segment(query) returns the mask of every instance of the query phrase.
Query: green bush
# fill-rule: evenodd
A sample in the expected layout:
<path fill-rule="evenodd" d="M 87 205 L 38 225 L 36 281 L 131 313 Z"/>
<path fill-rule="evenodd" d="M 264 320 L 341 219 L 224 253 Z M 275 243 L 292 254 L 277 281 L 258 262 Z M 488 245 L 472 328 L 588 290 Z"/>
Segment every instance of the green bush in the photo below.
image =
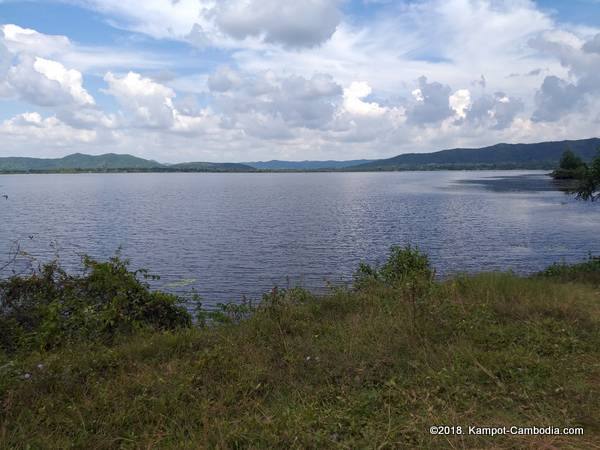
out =
<path fill-rule="evenodd" d="M 423 282 L 429 282 L 433 280 L 434 272 L 430 265 L 427 255 L 410 246 L 406 247 L 401 247 L 395 246 L 390 249 L 390 254 L 386 263 L 380 268 L 375 268 L 365 263 L 361 263 L 354 277 L 354 286 L 359 289 L 373 282 L 380 282 L 392 286 L 402 283 L 412 283 L 416 281 Z"/>
<path fill-rule="evenodd" d="M 595 257 L 590 254 L 587 261 L 577 264 L 570 265 L 565 263 L 555 263 L 536 275 L 539 277 L 554 278 L 563 281 L 577 282 L 600 285 L 600 257 Z"/>
<path fill-rule="evenodd" d="M 560 161 L 559 167 L 552 173 L 552 178 L 560 180 L 579 180 L 584 179 L 588 171 L 588 167 L 580 157 L 570 150 L 566 150 L 563 154 Z"/>
<path fill-rule="evenodd" d="M 10 353 L 22 349 L 47 349 L 57 347 L 68 342 L 87 340 L 110 340 L 121 333 L 130 333 L 143 328 L 166 330 L 191 326 L 191 315 L 180 305 L 181 301 L 178 297 L 164 293 L 150 291 L 148 284 L 140 280 L 139 276 L 148 277 L 147 271 L 129 271 L 128 262 L 115 257 L 106 262 L 98 262 L 86 257 L 83 260 L 83 273 L 78 276 L 69 274 L 55 262 L 46 264 L 29 276 L 25 277 L 15 276 L 0 282 L 0 350 Z"/>
<path fill-rule="evenodd" d="M 577 197 L 584 200 L 595 201 L 600 199 L 600 150 L 599 148 L 597 155 L 583 177 L 580 177 L 580 184 L 576 191 Z"/>

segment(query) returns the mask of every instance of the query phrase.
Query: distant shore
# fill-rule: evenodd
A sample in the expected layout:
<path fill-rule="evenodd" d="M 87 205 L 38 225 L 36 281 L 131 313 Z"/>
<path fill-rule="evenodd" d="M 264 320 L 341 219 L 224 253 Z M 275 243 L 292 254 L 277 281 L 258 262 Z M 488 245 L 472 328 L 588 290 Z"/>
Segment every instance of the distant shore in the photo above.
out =
<path fill-rule="evenodd" d="M 350 173 L 356 173 L 363 172 L 367 173 L 380 172 L 454 171 L 469 171 L 522 170 L 553 170 L 553 166 L 549 165 L 519 166 L 507 164 L 508 165 L 459 165 L 425 166 L 403 167 L 371 169 L 343 168 L 339 169 L 333 168 L 311 169 L 266 169 L 244 170 L 211 170 L 155 168 L 150 169 L 134 168 L 106 169 L 71 169 L 49 170 L 14 170 L 0 171 L 0 175 L 31 174 L 84 174 L 88 173 L 92 174 L 103 173 Z"/>
<path fill-rule="evenodd" d="M 553 170 L 557 167 L 564 152 L 569 149 L 583 162 L 592 161 L 600 145 L 600 138 L 529 144 L 499 144 L 482 148 L 457 148 L 428 153 L 404 153 L 391 158 L 370 160 L 354 160 L 288 161 L 278 160 L 251 162 L 186 162 L 174 164 L 164 163 L 127 154 L 108 153 L 101 155 L 91 155 L 76 153 L 59 158 L 0 157 L 0 173 L 44 173 L 113 172 L 200 173 L 259 173 L 320 172 L 363 172 L 461 170 Z"/>

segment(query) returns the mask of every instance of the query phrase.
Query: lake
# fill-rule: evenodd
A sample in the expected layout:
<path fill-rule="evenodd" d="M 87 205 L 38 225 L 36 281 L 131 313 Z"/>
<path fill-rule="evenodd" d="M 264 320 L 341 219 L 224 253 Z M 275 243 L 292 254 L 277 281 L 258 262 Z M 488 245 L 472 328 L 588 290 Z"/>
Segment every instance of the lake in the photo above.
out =
<path fill-rule="evenodd" d="M 329 283 L 348 282 L 360 261 L 375 263 L 384 261 L 390 246 L 412 244 L 426 251 L 441 276 L 454 273 L 512 269 L 520 273 L 531 273 L 558 261 L 584 261 L 589 251 L 600 255 L 600 204 L 583 203 L 555 190 L 543 171 L 444 171 L 436 172 L 206 174 L 68 174 L 0 176 L 0 194 L 8 194 L 8 201 L 0 197 L 0 263 L 12 241 L 20 239 L 23 248 L 42 261 L 58 255 L 66 267 L 75 268 L 82 252 L 105 260 L 121 247 L 122 255 L 131 259 L 133 268 L 145 267 L 162 277 L 156 287 L 178 292 L 196 289 L 208 304 L 240 300 L 243 295 L 256 298 L 273 286 L 300 285 L 319 292 Z"/>

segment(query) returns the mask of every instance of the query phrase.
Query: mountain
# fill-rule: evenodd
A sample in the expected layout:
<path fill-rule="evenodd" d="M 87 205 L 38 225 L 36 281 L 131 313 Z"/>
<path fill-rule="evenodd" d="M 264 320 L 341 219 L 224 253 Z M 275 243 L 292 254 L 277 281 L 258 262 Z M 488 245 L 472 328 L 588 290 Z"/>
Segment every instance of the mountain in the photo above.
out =
<path fill-rule="evenodd" d="M 123 169 L 138 170 L 143 169 L 148 170 L 166 167 L 155 161 L 148 160 L 129 155 L 121 155 L 112 153 L 95 156 L 76 153 L 62 158 L 50 159 L 46 159 L 15 157 L 0 158 L 0 171 L 26 172 L 31 171 L 52 171 L 85 170 L 116 170 Z"/>
<path fill-rule="evenodd" d="M 600 148 L 600 139 L 592 137 L 592 139 L 537 143 L 533 144 L 498 144 L 493 146 L 475 149 L 459 148 L 429 153 L 417 154 L 413 153 L 405 154 L 352 167 L 352 170 L 391 170 L 473 168 L 513 168 L 550 169 L 557 166 L 563 152 L 570 148 L 585 161 L 590 161 Z"/>
<path fill-rule="evenodd" d="M 232 163 L 220 163 L 196 162 L 168 165 L 126 154 L 107 154 L 95 156 L 76 153 L 62 158 L 48 159 L 14 157 L 0 158 L 0 172 L 49 172 L 72 171 L 140 171 L 175 172 L 217 172 L 240 171 L 254 171 L 255 169 L 247 165 Z"/>
<path fill-rule="evenodd" d="M 272 160 L 264 162 L 265 161 L 243 163 L 245 164 L 259 170 L 313 170 L 336 169 L 343 169 L 372 162 L 374 160 L 362 160 L 340 161 L 329 160 L 327 161 L 290 161 Z"/>
<path fill-rule="evenodd" d="M 187 163 L 173 164 L 168 166 L 168 169 L 173 169 L 179 171 L 210 172 L 250 172 L 255 170 L 254 168 L 248 165 L 240 163 L 221 163 L 199 162 L 191 162 Z"/>
<path fill-rule="evenodd" d="M 475 149 L 459 148 L 431 153 L 417 153 L 403 154 L 389 159 L 375 160 L 330 161 L 282 161 L 276 160 L 264 162 L 236 163 L 193 162 L 167 165 L 125 154 L 116 154 L 112 153 L 95 156 L 78 153 L 55 159 L 44 159 L 20 157 L 8 157 L 0 158 L 0 172 L 50 172 L 73 171 L 138 171 L 161 172 L 252 172 L 258 170 L 296 170 L 300 171 L 323 170 L 358 171 L 403 170 L 468 169 L 552 169 L 556 167 L 564 151 L 570 149 L 588 163 L 600 148 L 600 138 L 538 143 L 534 144 L 499 144 L 488 147 Z"/>

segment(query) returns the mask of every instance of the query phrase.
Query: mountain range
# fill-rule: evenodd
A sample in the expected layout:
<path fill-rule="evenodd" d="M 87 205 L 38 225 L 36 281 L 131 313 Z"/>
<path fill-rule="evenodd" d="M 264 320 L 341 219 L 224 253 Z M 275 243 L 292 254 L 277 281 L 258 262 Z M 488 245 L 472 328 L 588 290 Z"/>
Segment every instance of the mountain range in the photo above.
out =
<path fill-rule="evenodd" d="M 557 166 L 564 151 L 570 149 L 580 156 L 584 161 L 591 161 L 600 149 L 600 139 L 592 137 L 592 139 L 537 143 L 533 144 L 507 144 L 503 143 L 487 147 L 475 149 L 459 148 L 429 153 L 418 153 L 403 154 L 390 158 L 359 165 L 353 167 L 354 170 L 395 170 L 428 169 L 478 168 L 537 169 L 550 169 Z"/>
<path fill-rule="evenodd" d="M 175 164 L 166 164 L 129 155 L 112 153 L 94 156 L 78 153 L 55 159 L 18 157 L 8 157 L 0 158 L 0 172 L 57 172 L 80 171 L 144 171 L 167 172 L 242 172 L 265 171 L 300 171 L 327 170 L 350 171 L 416 170 L 455 169 L 551 169 L 557 166 L 563 151 L 570 149 L 585 161 L 590 161 L 597 153 L 600 148 L 600 138 L 593 138 L 582 140 L 574 140 L 528 144 L 502 144 L 476 149 L 458 148 L 429 153 L 412 153 L 399 155 L 391 158 L 378 160 L 328 161 L 280 161 L 276 160 L 264 162 L 232 163 L 194 162 Z"/>
<path fill-rule="evenodd" d="M 27 158 L 23 157 L 12 157 L 0 158 L 0 172 L 40 172 L 75 171 L 132 171 L 205 172 L 255 171 L 253 167 L 242 164 L 230 163 L 216 163 L 204 162 L 186 163 L 169 165 L 125 154 L 117 154 L 111 153 L 100 155 L 88 155 L 77 153 L 62 158 L 52 159 Z"/>
<path fill-rule="evenodd" d="M 314 170 L 337 169 L 343 169 L 373 162 L 375 160 L 360 159 L 362 160 L 338 161 L 333 160 L 321 161 L 288 161 L 276 160 L 243 163 L 259 170 Z"/>

